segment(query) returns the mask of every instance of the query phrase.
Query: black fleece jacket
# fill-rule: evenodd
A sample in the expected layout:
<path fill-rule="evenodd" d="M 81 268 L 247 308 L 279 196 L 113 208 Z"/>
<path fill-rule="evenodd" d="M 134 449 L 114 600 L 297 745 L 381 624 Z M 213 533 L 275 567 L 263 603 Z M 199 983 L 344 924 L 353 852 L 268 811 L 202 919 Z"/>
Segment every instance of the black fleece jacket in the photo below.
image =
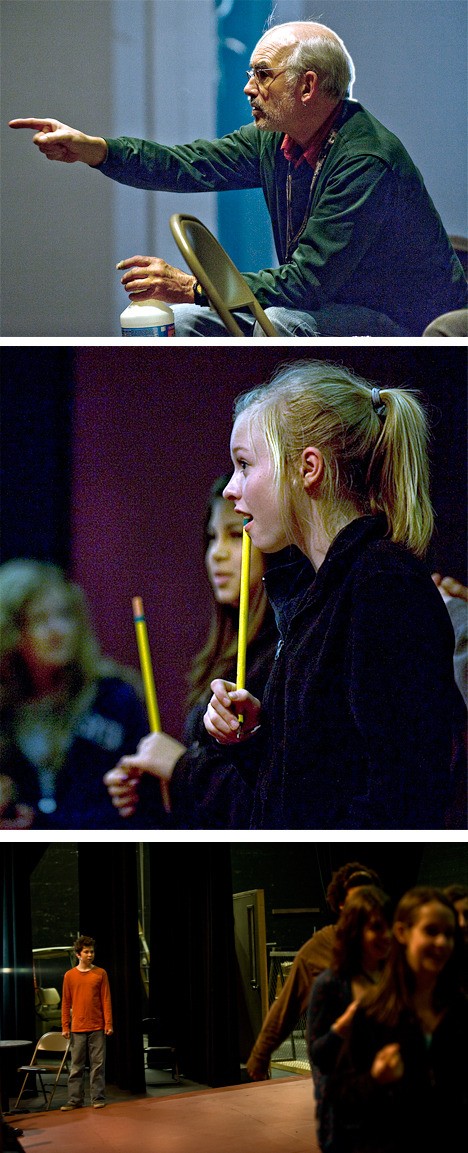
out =
<path fill-rule="evenodd" d="M 426 568 L 412 553 L 386 539 L 384 518 L 367 516 L 354 520 L 339 533 L 312 582 L 308 562 L 297 561 L 271 569 L 264 579 L 274 609 L 281 640 L 263 700 L 263 723 L 256 741 L 258 778 L 251 828 L 347 829 L 443 828 L 450 799 L 453 716 L 457 701 L 453 670 L 454 635 L 446 608 Z"/>

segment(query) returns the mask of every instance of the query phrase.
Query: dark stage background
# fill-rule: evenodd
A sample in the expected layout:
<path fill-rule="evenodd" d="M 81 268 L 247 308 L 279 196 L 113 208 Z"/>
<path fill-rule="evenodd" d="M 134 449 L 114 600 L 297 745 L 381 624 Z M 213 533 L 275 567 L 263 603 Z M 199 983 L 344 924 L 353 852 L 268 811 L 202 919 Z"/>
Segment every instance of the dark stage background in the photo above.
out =
<path fill-rule="evenodd" d="M 380 347 L 278 346 L 267 343 L 254 346 L 110 347 L 3 349 L 2 489 L 3 557 L 36 556 L 58 561 L 85 587 L 104 652 L 128 664 L 137 665 L 130 599 L 137 594 L 144 598 L 163 726 L 177 737 L 183 723 L 186 669 L 206 636 L 210 601 L 202 554 L 201 527 L 207 493 L 215 476 L 228 469 L 232 403 L 239 392 L 266 379 L 278 364 L 309 356 L 345 363 L 382 386 L 402 384 L 419 389 L 429 406 L 432 426 L 432 490 L 437 519 L 429 566 L 466 580 L 466 350 L 454 346 Z"/>
<path fill-rule="evenodd" d="M 159 1017 L 161 1042 L 176 1039 L 184 1076 L 207 1086 L 234 1084 L 240 1080 L 237 998 L 238 976 L 234 940 L 232 892 L 264 888 L 268 941 L 282 948 L 298 949 L 316 928 L 333 920 L 324 897 L 333 871 L 348 861 L 358 861 L 377 870 L 394 903 L 414 883 L 444 885 L 468 880 L 467 844 L 361 842 L 335 843 L 151 844 L 144 846 L 144 902 L 139 893 L 138 877 L 141 846 L 112 842 L 0 845 L 0 917 L 2 922 L 0 1028 L 2 1038 L 35 1037 L 32 949 L 71 944 L 79 931 L 96 936 L 97 962 L 108 970 L 112 990 L 115 1032 L 108 1048 L 107 1081 L 135 1093 L 145 1093 L 142 1016 Z M 143 1001 L 138 938 L 138 922 L 143 922 L 150 950 L 149 1001 Z M 297 915 L 297 906 L 318 906 L 318 916 Z M 274 914 L 278 905 L 290 908 L 290 917 Z"/>

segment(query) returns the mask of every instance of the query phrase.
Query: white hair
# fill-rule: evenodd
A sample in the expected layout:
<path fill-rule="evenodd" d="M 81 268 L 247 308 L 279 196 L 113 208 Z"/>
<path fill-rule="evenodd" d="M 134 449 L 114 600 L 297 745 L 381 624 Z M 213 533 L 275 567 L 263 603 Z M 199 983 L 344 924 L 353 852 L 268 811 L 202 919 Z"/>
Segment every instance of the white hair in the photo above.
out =
<path fill-rule="evenodd" d="M 301 23 L 303 28 L 310 24 L 311 31 L 310 36 L 300 37 L 294 31 L 295 21 L 270 27 L 265 35 L 280 28 L 287 30 L 287 42 L 291 44 L 291 54 L 287 63 L 287 71 L 292 79 L 307 71 L 314 71 L 318 74 L 320 90 L 330 97 L 341 99 L 351 95 L 355 77 L 355 70 L 353 61 L 341 38 L 331 29 L 324 25 L 310 21 Z"/>

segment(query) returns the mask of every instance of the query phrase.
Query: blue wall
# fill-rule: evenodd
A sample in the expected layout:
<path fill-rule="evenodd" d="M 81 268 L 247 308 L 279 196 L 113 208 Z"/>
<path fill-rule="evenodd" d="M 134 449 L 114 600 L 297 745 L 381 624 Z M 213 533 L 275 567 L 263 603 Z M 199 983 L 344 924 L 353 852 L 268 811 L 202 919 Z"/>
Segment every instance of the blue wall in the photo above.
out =
<path fill-rule="evenodd" d="M 217 5 L 218 65 L 217 135 L 222 135 L 232 131 L 251 120 L 247 99 L 243 92 L 253 47 L 261 36 L 271 10 L 270 0 L 221 0 Z M 218 237 L 238 266 L 245 271 L 256 270 L 277 263 L 274 254 L 270 222 L 262 190 L 247 190 L 241 195 L 235 192 L 218 195 Z"/>

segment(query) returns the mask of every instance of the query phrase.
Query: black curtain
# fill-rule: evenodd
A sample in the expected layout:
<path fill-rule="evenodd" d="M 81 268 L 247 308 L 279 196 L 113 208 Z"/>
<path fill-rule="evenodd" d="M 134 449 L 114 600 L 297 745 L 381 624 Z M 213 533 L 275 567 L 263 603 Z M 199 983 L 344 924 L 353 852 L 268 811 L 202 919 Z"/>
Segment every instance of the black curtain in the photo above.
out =
<path fill-rule="evenodd" d="M 149 848 L 151 909 L 150 946 L 150 1014 L 159 1021 L 161 1043 L 176 1041 L 182 1074 L 200 1083 L 216 1087 L 240 1082 L 235 953 L 230 850 L 228 845 L 177 844 L 160 846 L 151 844 Z"/>
<path fill-rule="evenodd" d="M 102 845 L 80 844 L 78 854 L 80 933 L 92 935 L 96 940 L 96 964 L 106 969 L 109 977 L 113 1005 L 114 1035 L 108 1040 L 106 1077 L 107 1081 L 134 1093 L 145 1093 L 145 1080 L 142 1025 L 142 988 L 139 944 L 137 846 L 110 842 Z"/>
<path fill-rule="evenodd" d="M 32 943 L 30 881 L 31 873 L 44 853 L 46 846 L 17 847 L 8 845 L 0 847 L 1 889 L 2 959 L 1 1037 L 5 1039 L 24 1038 L 35 1039 L 36 1029 L 32 956 Z"/>
<path fill-rule="evenodd" d="M 16 1092 L 16 1069 L 18 1064 L 30 1060 L 36 1037 L 36 1025 L 32 955 L 31 909 L 30 894 L 30 874 L 44 852 L 44 847 L 30 846 L 19 850 L 13 846 L 1 846 L 0 851 L 0 878 L 2 941 L 0 1027 L 0 1040 L 31 1039 L 31 1049 L 5 1050 L 1 1062 L 0 1077 L 4 1084 L 0 1086 L 6 1097 Z"/>
<path fill-rule="evenodd" d="M 67 569 L 70 557 L 70 488 L 74 350 L 67 348 L 46 348 L 20 349 L 16 347 L 2 350 L 2 376 L 0 440 L 0 501 L 2 512 L 2 562 L 14 557 L 31 557 L 54 562 Z"/>

